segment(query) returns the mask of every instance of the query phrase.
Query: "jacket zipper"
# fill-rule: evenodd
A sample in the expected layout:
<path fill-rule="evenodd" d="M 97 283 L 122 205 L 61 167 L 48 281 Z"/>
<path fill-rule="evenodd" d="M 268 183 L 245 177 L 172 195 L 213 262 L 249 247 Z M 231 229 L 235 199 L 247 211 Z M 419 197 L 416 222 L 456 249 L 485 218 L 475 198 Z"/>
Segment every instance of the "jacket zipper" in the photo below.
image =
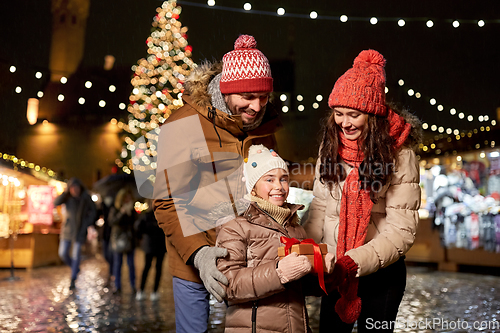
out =
<path fill-rule="evenodd" d="M 253 302 L 252 311 L 252 319 L 251 317 L 252 323 L 252 333 L 256 333 L 256 319 L 258 304 L 258 300 L 257 300 Z"/>

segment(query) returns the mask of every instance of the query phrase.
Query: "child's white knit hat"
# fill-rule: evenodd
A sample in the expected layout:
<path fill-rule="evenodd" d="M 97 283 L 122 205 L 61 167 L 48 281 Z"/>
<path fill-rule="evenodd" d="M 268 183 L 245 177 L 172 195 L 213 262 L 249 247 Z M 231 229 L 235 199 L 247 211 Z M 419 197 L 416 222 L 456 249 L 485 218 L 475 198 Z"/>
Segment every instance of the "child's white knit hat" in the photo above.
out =
<path fill-rule="evenodd" d="M 284 169 L 288 174 L 289 172 L 286 162 L 273 150 L 261 145 L 252 145 L 249 149 L 248 157 L 245 161 L 244 168 L 244 176 L 248 193 L 250 193 L 259 179 L 265 174 L 271 170 L 278 168 Z"/>

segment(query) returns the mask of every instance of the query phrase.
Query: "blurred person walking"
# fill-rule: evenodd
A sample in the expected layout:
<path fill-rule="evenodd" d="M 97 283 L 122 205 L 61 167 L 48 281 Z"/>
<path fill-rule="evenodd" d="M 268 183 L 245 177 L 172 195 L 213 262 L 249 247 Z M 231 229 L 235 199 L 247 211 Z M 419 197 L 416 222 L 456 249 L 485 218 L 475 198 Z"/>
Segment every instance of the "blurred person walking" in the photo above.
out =
<path fill-rule="evenodd" d="M 110 196 L 106 196 L 101 203 L 101 207 L 99 211 L 100 218 L 102 218 L 103 223 L 100 229 L 100 236 L 103 255 L 105 259 L 108 264 L 109 270 L 105 285 L 107 287 L 109 287 L 113 278 L 113 259 L 114 255 L 111 246 L 110 242 L 111 232 L 111 227 L 109 221 L 109 213 L 110 209 L 114 203 L 114 198 Z"/>
<path fill-rule="evenodd" d="M 134 199 L 132 190 L 126 187 L 119 190 L 115 198 L 114 203 L 110 210 L 108 218 L 111 229 L 110 240 L 113 253 L 113 270 L 115 289 L 114 293 L 120 293 L 122 285 L 121 282 L 121 273 L 124 253 L 126 256 L 130 282 L 133 294 L 136 294 L 135 279 L 135 269 L 134 256 L 135 250 L 134 223 L 137 218 L 137 214 L 134 208 Z"/>
<path fill-rule="evenodd" d="M 142 237 L 141 246 L 145 254 L 145 265 L 142 274 L 140 288 L 136 296 L 137 301 L 145 298 L 144 292 L 148 274 L 154 258 L 156 258 L 155 269 L 155 279 L 153 291 L 150 296 L 150 300 L 155 301 L 159 299 L 159 295 L 158 291 L 161 279 L 163 263 L 166 251 L 166 245 L 165 236 L 162 229 L 159 226 L 154 214 L 153 205 L 153 200 L 147 200 L 148 209 L 140 215 L 135 225 L 135 229 L 138 237 Z"/>
<path fill-rule="evenodd" d="M 83 184 L 78 178 L 71 178 L 67 183 L 67 187 L 65 191 L 54 200 L 54 206 L 65 204 L 66 210 L 66 220 L 62 227 L 58 254 L 66 265 L 70 266 L 72 271 L 71 276 L 70 289 L 74 289 L 76 280 L 80 269 L 81 253 L 82 247 L 85 243 L 87 238 L 87 229 L 94 224 L 96 217 L 96 209 L 95 205 Z"/>

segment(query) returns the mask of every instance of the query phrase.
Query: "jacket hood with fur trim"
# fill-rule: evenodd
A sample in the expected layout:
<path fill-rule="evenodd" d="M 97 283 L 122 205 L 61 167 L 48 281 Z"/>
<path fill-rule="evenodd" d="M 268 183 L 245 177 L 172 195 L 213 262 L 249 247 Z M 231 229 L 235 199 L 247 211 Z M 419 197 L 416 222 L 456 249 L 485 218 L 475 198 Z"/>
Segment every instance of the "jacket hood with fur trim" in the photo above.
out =
<path fill-rule="evenodd" d="M 186 80 L 184 85 L 185 93 L 191 96 L 192 101 L 198 106 L 203 108 L 207 108 L 212 106 L 211 101 L 211 96 L 208 92 L 208 86 L 211 80 L 217 75 L 222 72 L 222 62 L 216 62 L 212 63 L 207 61 L 203 63 L 199 66 L 191 71 L 191 73 Z"/>

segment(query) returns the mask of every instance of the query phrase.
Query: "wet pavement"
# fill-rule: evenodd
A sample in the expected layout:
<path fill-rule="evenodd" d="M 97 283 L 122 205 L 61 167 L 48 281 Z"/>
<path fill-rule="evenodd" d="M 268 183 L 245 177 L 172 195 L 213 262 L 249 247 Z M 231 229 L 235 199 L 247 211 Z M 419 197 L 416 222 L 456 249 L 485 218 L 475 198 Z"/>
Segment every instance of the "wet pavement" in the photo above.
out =
<path fill-rule="evenodd" d="M 16 269 L 14 273 L 17 280 L 11 281 L 6 280 L 11 274 L 9 269 L 0 269 L 0 332 L 175 332 L 175 324 L 171 277 L 168 273 L 166 260 L 158 302 L 149 300 L 149 296 L 153 283 L 154 267 L 150 272 L 146 288 L 147 299 L 140 301 L 136 301 L 129 284 L 126 263 L 122 275 L 122 293 L 116 296 L 105 284 L 108 270 L 107 265 L 100 255 L 84 257 L 75 291 L 70 291 L 70 269 L 65 266 L 51 266 L 28 270 Z M 453 273 L 441 272 L 421 267 L 408 267 L 407 290 L 399 311 L 398 320 L 393 324 L 396 332 L 500 332 L 500 277 L 467 273 Z M 224 332 L 224 305 L 212 300 L 209 333 Z M 313 332 L 318 332 L 319 300 L 315 298 L 308 298 L 308 308 Z M 143 253 L 137 250 L 136 263 L 138 282 L 143 265 Z M 381 323 L 372 323 L 374 331 Z"/>

